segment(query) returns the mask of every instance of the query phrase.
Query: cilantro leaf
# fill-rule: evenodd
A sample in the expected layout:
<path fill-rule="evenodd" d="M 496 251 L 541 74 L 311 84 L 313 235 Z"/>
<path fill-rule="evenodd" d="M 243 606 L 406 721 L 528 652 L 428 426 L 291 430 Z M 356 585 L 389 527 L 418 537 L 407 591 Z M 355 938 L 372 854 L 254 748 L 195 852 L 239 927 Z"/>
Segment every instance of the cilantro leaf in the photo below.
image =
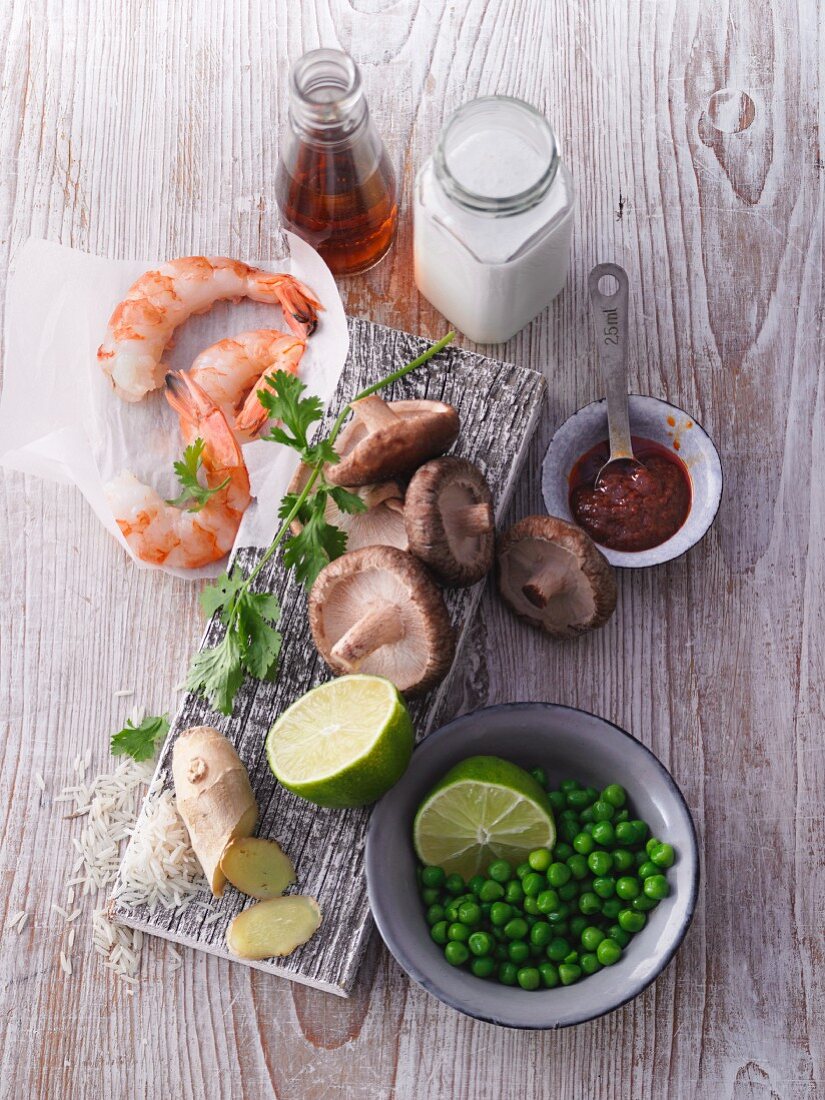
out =
<path fill-rule="evenodd" d="M 304 461 L 313 466 L 320 464 L 330 464 L 334 465 L 340 461 L 340 457 L 334 449 L 328 439 L 323 439 L 315 444 L 307 447 L 303 453 Z"/>
<path fill-rule="evenodd" d="M 231 477 L 225 478 L 219 485 L 212 487 L 203 487 L 198 480 L 198 472 L 202 465 L 202 454 L 205 444 L 203 439 L 197 438 L 192 444 L 184 449 L 183 460 L 174 462 L 173 466 L 182 490 L 177 497 L 166 501 L 167 504 L 182 508 L 188 504 L 187 511 L 199 512 L 212 496 L 227 486 Z"/>
<path fill-rule="evenodd" d="M 272 680 L 277 670 L 282 638 L 276 626 L 280 613 L 280 608 L 276 597 L 270 594 L 246 592 L 238 603 L 237 614 L 237 629 L 240 649 L 245 669 L 253 676 L 262 680 Z"/>
<path fill-rule="evenodd" d="M 306 387 L 295 375 L 279 370 L 266 376 L 265 381 L 268 388 L 257 390 L 258 398 L 271 417 L 282 422 L 282 426 L 273 427 L 268 435 L 262 438 L 292 447 L 305 457 L 308 451 L 308 431 L 311 425 L 323 417 L 323 404 L 318 396 L 302 397 Z"/>
<path fill-rule="evenodd" d="M 345 513 L 352 514 L 362 514 L 368 510 L 367 505 L 357 494 L 352 493 L 342 487 L 334 486 L 329 488 L 329 493 L 339 510 Z"/>
<path fill-rule="evenodd" d="M 216 646 L 199 651 L 192 660 L 187 681 L 188 690 L 203 695 L 216 710 L 226 715 L 231 715 L 234 698 L 244 679 L 242 655 L 238 636 L 230 627 L 224 637 Z"/>
<path fill-rule="evenodd" d="M 166 736 L 170 727 L 167 714 L 160 716 L 146 716 L 138 726 L 134 725 L 131 720 L 127 720 L 125 727 L 112 736 L 110 746 L 113 755 L 128 755 L 138 762 L 150 760 L 154 757 L 158 742 Z"/>
<path fill-rule="evenodd" d="M 200 597 L 201 606 L 206 616 L 211 618 L 214 613 L 220 610 L 222 621 L 227 622 L 228 615 L 239 591 L 245 582 L 245 578 L 238 566 L 234 566 L 231 573 L 224 572 L 211 584 L 205 586 Z"/>
<path fill-rule="evenodd" d="M 306 508 L 301 510 L 302 529 L 297 535 L 293 535 L 284 545 L 283 560 L 287 568 L 294 569 L 297 580 L 309 589 L 325 565 L 346 551 L 347 536 L 344 531 L 328 522 L 325 517 L 327 490 L 321 490 L 306 501 Z"/>

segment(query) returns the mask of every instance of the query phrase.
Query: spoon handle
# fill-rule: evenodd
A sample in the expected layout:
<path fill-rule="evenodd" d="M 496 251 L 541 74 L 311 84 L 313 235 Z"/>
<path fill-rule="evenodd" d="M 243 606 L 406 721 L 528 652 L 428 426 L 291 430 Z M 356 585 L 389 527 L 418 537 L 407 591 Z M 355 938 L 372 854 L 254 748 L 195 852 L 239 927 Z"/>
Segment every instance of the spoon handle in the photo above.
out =
<path fill-rule="evenodd" d="M 628 278 L 625 269 L 614 263 L 602 263 L 593 268 L 588 278 L 589 293 L 596 318 L 600 366 L 606 394 L 609 430 L 610 460 L 633 457 L 630 433 L 628 409 L 627 343 L 629 299 Z M 618 289 L 611 295 L 604 295 L 599 288 L 599 280 L 606 275 L 614 276 L 618 283 Z"/>

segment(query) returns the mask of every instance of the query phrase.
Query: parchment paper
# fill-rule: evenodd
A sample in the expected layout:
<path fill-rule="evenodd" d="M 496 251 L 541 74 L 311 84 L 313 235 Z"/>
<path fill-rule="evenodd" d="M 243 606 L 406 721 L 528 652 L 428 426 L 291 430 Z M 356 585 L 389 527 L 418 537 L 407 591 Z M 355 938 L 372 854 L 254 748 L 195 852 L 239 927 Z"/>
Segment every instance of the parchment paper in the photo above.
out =
<path fill-rule="evenodd" d="M 51 480 L 77 485 L 107 530 L 142 568 L 159 568 L 190 579 L 219 574 L 221 563 L 199 570 L 179 570 L 146 565 L 134 557 L 115 522 L 104 495 L 105 482 L 127 468 L 167 499 L 179 492 L 171 464 L 183 451 L 177 420 L 160 390 L 134 405 L 118 399 L 95 359 L 111 313 L 133 282 L 160 261 L 117 261 L 95 256 L 47 241 L 30 239 L 17 252 L 7 285 L 4 378 L 0 410 L 0 465 Z M 317 252 L 299 238 L 286 233 L 291 255 L 277 262 L 259 262 L 238 257 L 270 271 L 288 271 L 312 288 L 325 308 L 301 362 L 300 377 L 326 404 L 334 391 L 348 351 L 348 335 L 343 306 L 332 275 Z M 271 541 L 277 526 L 277 508 L 297 462 L 293 453 L 280 445 L 258 441 L 243 446 L 254 498 L 243 519 L 235 545 L 264 546 Z M 280 308 L 246 301 L 216 304 L 208 313 L 190 319 L 176 332 L 175 345 L 163 358 L 173 369 L 187 369 L 199 352 L 219 339 L 259 327 L 287 330 Z"/>

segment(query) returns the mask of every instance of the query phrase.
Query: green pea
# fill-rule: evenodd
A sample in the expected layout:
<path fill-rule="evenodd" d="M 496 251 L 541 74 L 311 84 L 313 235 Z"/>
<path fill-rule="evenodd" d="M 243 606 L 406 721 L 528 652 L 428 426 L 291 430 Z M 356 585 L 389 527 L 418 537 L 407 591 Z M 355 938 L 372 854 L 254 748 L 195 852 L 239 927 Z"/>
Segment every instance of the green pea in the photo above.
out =
<path fill-rule="evenodd" d="M 579 960 L 579 964 L 582 970 L 585 975 L 592 975 L 602 968 L 596 954 L 592 952 L 582 953 Z"/>
<path fill-rule="evenodd" d="M 541 980 L 539 970 L 534 967 L 523 967 L 518 971 L 517 980 L 520 987 L 525 990 L 530 991 L 538 989 Z"/>
<path fill-rule="evenodd" d="M 499 982 L 504 985 L 511 986 L 515 985 L 517 980 L 518 969 L 516 965 L 508 960 L 500 963 L 497 969 L 497 977 Z"/>
<path fill-rule="evenodd" d="M 593 803 L 593 813 L 595 821 L 611 821 L 617 809 L 609 802 L 600 799 Z"/>
<path fill-rule="evenodd" d="M 619 898 L 611 897 L 604 900 L 602 906 L 602 913 L 605 918 L 610 919 L 615 919 L 623 907 L 623 903 Z"/>
<path fill-rule="evenodd" d="M 444 908 L 441 906 L 436 904 L 429 907 L 426 912 L 425 917 L 427 924 L 431 926 L 444 920 Z"/>
<path fill-rule="evenodd" d="M 529 773 L 542 787 L 546 787 L 547 783 L 547 779 L 545 771 L 541 767 L 536 767 L 530 768 Z"/>
<path fill-rule="evenodd" d="M 552 861 L 552 857 L 550 852 L 547 848 L 534 849 L 529 854 L 528 861 L 534 872 L 546 873 Z"/>
<path fill-rule="evenodd" d="M 675 853 L 673 847 L 667 843 L 659 843 L 649 852 L 650 860 L 659 867 L 665 869 L 671 867 L 675 860 Z"/>
<path fill-rule="evenodd" d="M 541 890 L 546 886 L 546 880 L 545 876 L 536 872 L 529 872 L 521 881 L 522 888 L 526 897 L 536 897 Z"/>
<path fill-rule="evenodd" d="M 569 902 L 573 900 L 578 896 L 579 890 L 579 885 L 576 881 L 571 881 L 558 888 L 558 893 L 561 900 L 565 902 Z"/>
<path fill-rule="evenodd" d="M 551 862 L 546 870 L 547 881 L 553 887 L 557 887 L 565 885 L 570 879 L 572 873 L 570 868 L 566 863 L 560 862 Z"/>
<path fill-rule="evenodd" d="M 637 869 L 649 861 L 646 852 L 642 849 L 634 852 L 634 861 L 636 865 Z"/>
<path fill-rule="evenodd" d="M 578 902 L 579 908 L 582 914 L 586 915 L 590 915 L 601 911 L 602 905 L 602 900 L 593 892 L 588 891 L 580 895 Z"/>
<path fill-rule="evenodd" d="M 543 948 L 547 946 L 553 937 L 553 931 L 551 927 L 547 922 L 539 921 L 531 927 L 529 935 L 531 945 Z"/>
<path fill-rule="evenodd" d="M 444 949 L 444 954 L 447 961 L 451 966 L 457 967 L 463 965 L 469 959 L 469 952 L 465 943 L 458 941 L 452 941 L 447 943 Z"/>
<path fill-rule="evenodd" d="M 613 869 L 619 873 L 623 873 L 632 869 L 636 866 L 633 855 L 629 850 L 621 848 L 617 848 L 612 851 L 613 861 Z"/>
<path fill-rule="evenodd" d="M 619 961 L 622 953 L 622 949 L 617 942 L 608 937 L 601 941 L 596 951 L 598 961 L 604 966 L 610 966 Z"/>
<path fill-rule="evenodd" d="M 499 882 L 487 879 L 480 889 L 478 895 L 479 899 L 483 902 L 494 902 L 502 898 L 505 892 L 504 888 Z"/>
<path fill-rule="evenodd" d="M 582 810 L 579 816 L 579 821 L 584 824 L 585 831 L 592 833 L 592 826 L 594 822 L 593 808 L 589 806 Z"/>
<path fill-rule="evenodd" d="M 553 962 L 562 962 L 572 948 L 569 943 L 564 937 L 554 937 L 547 945 L 546 952 L 547 958 Z"/>
<path fill-rule="evenodd" d="M 507 939 L 512 941 L 523 939 L 527 935 L 529 926 L 526 920 L 520 917 L 513 917 L 504 927 L 504 933 Z"/>
<path fill-rule="evenodd" d="M 625 820 L 620 822 L 615 825 L 615 832 L 616 840 L 620 843 L 628 845 L 633 845 L 637 843 L 637 832 L 633 822 Z"/>
<path fill-rule="evenodd" d="M 441 891 L 437 888 L 432 888 L 424 887 L 421 891 L 422 900 L 425 906 L 429 906 L 438 903 L 441 897 Z"/>
<path fill-rule="evenodd" d="M 498 927 L 503 927 L 513 916 L 513 908 L 510 904 L 500 901 L 496 901 L 491 906 L 489 919 L 491 924 Z"/>
<path fill-rule="evenodd" d="M 425 866 L 421 872 L 421 881 L 424 886 L 430 888 L 437 888 L 442 886 L 447 878 L 443 868 L 436 866 Z"/>
<path fill-rule="evenodd" d="M 511 942 L 508 946 L 508 956 L 511 962 L 521 966 L 529 957 L 530 953 L 528 944 L 523 940 L 518 940 Z"/>
<path fill-rule="evenodd" d="M 651 910 L 659 904 L 659 900 L 643 894 L 632 900 L 630 904 L 632 909 L 639 912 L 646 912 Z"/>
<path fill-rule="evenodd" d="M 540 911 L 538 907 L 536 897 L 525 897 L 522 903 L 522 910 L 531 917 L 537 917 L 540 915 Z"/>
<path fill-rule="evenodd" d="M 626 932 L 635 934 L 639 932 L 644 928 L 647 919 L 645 913 L 632 910 L 633 909 L 623 909 L 618 915 L 617 919 L 620 927 Z"/>
<path fill-rule="evenodd" d="M 485 881 L 484 877 L 481 874 L 471 877 L 467 884 L 469 890 L 474 896 L 478 897 L 479 892 Z"/>
<path fill-rule="evenodd" d="M 495 941 L 493 937 L 490 933 L 482 931 L 476 931 L 471 934 L 466 942 L 472 955 L 480 957 L 492 954 L 495 948 Z"/>
<path fill-rule="evenodd" d="M 614 816 L 613 820 L 614 824 L 621 822 L 625 822 L 629 820 L 629 810 L 625 807 L 618 811 L 618 813 Z"/>
<path fill-rule="evenodd" d="M 574 964 L 562 963 L 559 967 L 559 976 L 562 984 L 566 986 L 575 983 L 581 977 L 582 971 L 580 965 Z"/>
<path fill-rule="evenodd" d="M 514 905 L 520 905 L 524 899 L 524 892 L 522 884 L 519 880 L 515 879 L 508 882 L 505 887 L 505 893 L 504 897 L 507 902 Z"/>
<path fill-rule="evenodd" d="M 558 970 L 552 963 L 546 962 L 539 964 L 538 969 L 541 979 L 542 985 L 548 989 L 556 988 L 560 982 Z"/>
<path fill-rule="evenodd" d="M 492 908 L 492 904 L 488 902 L 482 902 L 480 906 L 483 920 L 489 920 L 489 916 Z"/>
<path fill-rule="evenodd" d="M 645 880 L 650 877 L 659 875 L 660 869 L 652 861 L 648 859 L 638 868 L 638 878 Z"/>
<path fill-rule="evenodd" d="M 444 916 L 448 923 L 458 920 L 458 905 L 451 903 L 444 907 Z"/>
<path fill-rule="evenodd" d="M 443 945 L 447 943 L 447 934 L 448 924 L 446 920 L 442 920 L 434 924 L 430 929 L 430 935 L 434 942 L 438 944 Z"/>
<path fill-rule="evenodd" d="M 581 789 L 581 785 L 576 779 L 566 779 L 559 784 L 560 790 L 566 793 L 572 790 L 577 790 Z"/>
<path fill-rule="evenodd" d="M 595 842 L 602 847 L 612 847 L 615 842 L 615 831 L 614 827 L 610 821 L 603 820 L 597 822 L 594 826 L 591 834 Z"/>
<path fill-rule="evenodd" d="M 490 956 L 482 956 L 484 957 L 472 958 L 470 965 L 470 970 L 476 977 L 485 979 L 491 977 L 496 968 L 496 961 Z"/>
<path fill-rule="evenodd" d="M 548 796 L 551 806 L 556 813 L 560 813 L 566 806 L 566 799 L 564 793 L 560 791 L 551 791 Z"/>
<path fill-rule="evenodd" d="M 517 866 L 515 874 L 519 880 L 523 880 L 524 877 L 532 871 L 529 862 L 526 861 Z"/>
<path fill-rule="evenodd" d="M 575 852 L 566 861 L 571 873 L 575 879 L 580 881 L 587 877 L 588 873 L 588 868 L 586 859 L 584 854 Z"/>
<path fill-rule="evenodd" d="M 450 894 L 456 896 L 460 894 L 464 891 L 465 884 L 463 878 L 458 873 L 454 873 L 447 876 L 443 884 L 446 891 Z"/>
<path fill-rule="evenodd" d="M 578 821 L 568 820 L 563 820 L 559 822 L 559 830 L 563 838 L 566 843 L 572 844 L 580 831 L 580 827 Z"/>
<path fill-rule="evenodd" d="M 537 896 L 536 901 L 537 906 L 540 913 L 545 914 L 556 909 L 560 902 L 560 898 L 557 892 L 551 888 L 543 891 Z"/>
<path fill-rule="evenodd" d="M 627 946 L 631 939 L 631 935 L 622 928 L 617 922 L 607 927 L 606 932 L 606 936 L 612 939 L 623 948 Z"/>
<path fill-rule="evenodd" d="M 600 876 L 595 878 L 592 889 L 600 898 L 605 899 L 611 898 L 615 892 L 616 881 L 613 877 L 607 876 Z"/>
<path fill-rule="evenodd" d="M 642 843 L 645 839 L 649 832 L 649 828 L 646 822 L 640 819 L 631 819 L 631 822 L 636 829 L 637 839 L 637 843 Z"/>
<path fill-rule="evenodd" d="M 595 951 L 599 944 L 605 937 L 604 933 L 596 926 L 590 925 L 585 928 L 582 932 L 580 938 L 582 946 L 587 951 Z"/>
<path fill-rule="evenodd" d="M 602 792 L 601 799 L 611 804 L 616 808 L 620 808 L 624 806 L 627 798 L 624 788 L 614 783 L 607 786 Z"/>
<path fill-rule="evenodd" d="M 555 926 L 567 920 L 570 913 L 570 906 L 566 903 L 560 902 L 558 906 L 554 909 L 545 914 L 547 921 Z"/>
<path fill-rule="evenodd" d="M 551 924 L 555 935 L 566 937 L 569 937 L 569 922 L 565 920 Z"/>
<path fill-rule="evenodd" d="M 577 789 L 566 792 L 566 803 L 569 808 L 579 811 L 584 809 L 589 805 L 591 801 L 586 790 Z"/>
<path fill-rule="evenodd" d="M 471 926 L 474 926 L 480 923 L 482 914 L 480 907 L 476 902 L 468 901 L 460 905 L 458 909 L 458 918 L 461 923 Z"/>
<path fill-rule="evenodd" d="M 453 922 L 448 926 L 447 933 L 448 940 L 460 942 L 466 942 L 471 934 L 471 929 L 461 922 Z"/>
<path fill-rule="evenodd" d="M 590 853 L 587 860 L 589 869 L 593 875 L 598 877 L 608 875 L 612 867 L 613 863 L 612 856 L 607 852 L 598 850 Z"/>
<path fill-rule="evenodd" d="M 661 843 L 656 837 L 651 836 L 647 841 L 645 845 L 645 850 L 649 858 L 655 848 Z"/>
<path fill-rule="evenodd" d="M 569 930 L 574 939 L 579 939 L 582 933 L 589 923 L 586 917 L 582 915 L 577 915 L 572 917 L 569 923 Z"/>
<path fill-rule="evenodd" d="M 579 832 L 574 838 L 572 842 L 573 847 L 579 854 L 587 856 L 593 852 L 595 844 L 591 835 L 586 832 Z"/>
<path fill-rule="evenodd" d="M 644 894 L 649 898 L 657 900 L 657 901 L 667 897 L 670 892 L 670 887 L 667 879 L 664 875 L 658 874 L 646 878 L 643 885 Z"/>
<path fill-rule="evenodd" d="M 495 861 L 490 864 L 487 870 L 487 877 L 492 880 L 502 884 L 508 881 L 512 876 L 512 869 L 510 863 L 505 860 L 501 859 Z"/>
<path fill-rule="evenodd" d="M 570 964 L 577 964 L 579 961 L 579 951 L 573 950 L 565 957 L 564 962 Z"/>
<path fill-rule="evenodd" d="M 530 957 L 534 959 L 541 958 L 544 954 L 544 947 L 530 943 L 529 947 L 530 953 Z"/>
<path fill-rule="evenodd" d="M 572 846 L 564 842 L 556 843 L 553 853 L 553 857 L 554 861 L 563 862 L 567 860 L 573 854 L 573 850 Z"/>
<path fill-rule="evenodd" d="M 637 879 L 629 876 L 623 876 L 618 879 L 616 883 L 616 893 L 618 897 L 624 900 L 631 900 L 639 895 L 640 889 L 639 884 Z"/>

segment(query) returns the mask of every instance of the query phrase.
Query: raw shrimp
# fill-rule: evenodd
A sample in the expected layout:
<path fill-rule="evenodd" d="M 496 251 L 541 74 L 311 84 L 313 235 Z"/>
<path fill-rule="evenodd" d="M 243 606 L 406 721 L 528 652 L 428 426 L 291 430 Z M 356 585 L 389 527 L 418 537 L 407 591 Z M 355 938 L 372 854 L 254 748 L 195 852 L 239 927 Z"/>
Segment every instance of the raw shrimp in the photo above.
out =
<path fill-rule="evenodd" d="M 219 341 L 199 354 L 187 372 L 221 408 L 230 424 L 234 424 L 237 437 L 243 441 L 254 438 L 265 424 L 269 415 L 257 396 L 257 391 L 266 386 L 265 378 L 267 374 L 279 369 L 295 374 L 306 346 L 302 339 L 273 330 L 257 330 L 243 333 Z"/>
<path fill-rule="evenodd" d="M 318 310 L 323 308 L 306 286 L 288 274 L 267 272 L 228 258 L 195 256 L 173 260 L 140 276 L 111 315 L 105 338 L 97 353 L 98 363 L 111 380 L 116 393 L 125 400 L 135 402 L 162 385 L 166 369 L 160 360 L 177 327 L 194 314 L 206 312 L 218 300 L 240 301 L 244 296 L 259 302 L 281 305 L 287 325 L 300 338 L 308 337 L 316 327 Z"/>
<path fill-rule="evenodd" d="M 229 484 L 212 495 L 198 512 L 188 511 L 169 504 L 152 488 L 143 484 L 130 472 L 124 471 L 106 485 L 106 495 L 119 527 L 136 556 L 147 563 L 182 568 L 198 568 L 224 557 L 232 547 L 243 514 L 250 502 L 249 478 L 241 450 L 222 412 L 198 384 L 181 372 L 168 374 L 166 395 L 169 403 L 178 415 L 185 444 L 191 444 L 198 438 L 203 439 L 202 465 L 208 487 L 219 486 L 228 476 Z"/>

